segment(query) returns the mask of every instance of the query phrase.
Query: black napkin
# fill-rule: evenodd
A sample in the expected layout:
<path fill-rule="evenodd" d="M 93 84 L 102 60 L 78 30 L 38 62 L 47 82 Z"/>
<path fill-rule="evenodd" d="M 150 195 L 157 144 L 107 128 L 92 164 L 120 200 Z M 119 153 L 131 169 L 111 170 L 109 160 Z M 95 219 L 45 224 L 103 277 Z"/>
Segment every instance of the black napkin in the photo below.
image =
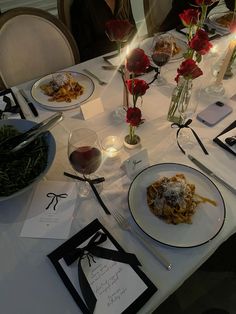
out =
<path fill-rule="evenodd" d="M 221 147 L 229 152 L 235 156 L 236 156 L 236 153 L 229 148 L 225 143 L 221 141 L 218 137 L 225 133 L 226 133 L 235 128 L 236 128 L 236 120 L 234 121 L 219 134 L 212 140 L 219 145 Z"/>

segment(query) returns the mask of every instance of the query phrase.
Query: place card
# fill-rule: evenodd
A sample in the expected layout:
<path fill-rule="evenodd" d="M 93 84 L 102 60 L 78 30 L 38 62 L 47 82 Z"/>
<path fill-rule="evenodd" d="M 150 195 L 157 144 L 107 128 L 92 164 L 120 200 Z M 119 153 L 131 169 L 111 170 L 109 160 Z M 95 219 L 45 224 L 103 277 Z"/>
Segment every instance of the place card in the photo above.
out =
<path fill-rule="evenodd" d="M 111 313 L 115 314 L 122 313 L 136 313 L 158 289 L 143 272 L 138 265 L 133 265 L 139 262 L 134 254 L 126 253 L 119 244 L 97 219 L 96 219 L 48 255 L 59 275 L 75 301 L 83 313 L 91 313 L 98 314 Z M 91 310 L 91 300 L 93 300 L 94 305 Z"/>
<path fill-rule="evenodd" d="M 144 149 L 139 152 L 133 155 L 123 162 L 123 165 L 127 175 L 129 178 L 133 178 L 135 176 L 144 169 L 148 167 L 149 166 L 149 162 L 148 153 L 146 149 Z"/>
<path fill-rule="evenodd" d="M 23 119 L 25 118 L 23 113 L 16 98 L 11 89 L 7 89 L 1 92 L 0 93 L 0 119 Z"/>
<path fill-rule="evenodd" d="M 95 99 L 85 103 L 80 106 L 83 116 L 85 120 L 89 119 L 105 111 L 104 110 L 103 104 L 101 98 L 97 98 Z"/>
<path fill-rule="evenodd" d="M 73 214 L 76 202 L 77 194 L 75 182 L 42 181 L 38 184 L 34 192 L 33 198 L 30 205 L 26 220 L 24 223 L 20 236 L 24 237 L 43 238 L 49 238 L 64 239 L 68 238 L 73 217 Z"/>

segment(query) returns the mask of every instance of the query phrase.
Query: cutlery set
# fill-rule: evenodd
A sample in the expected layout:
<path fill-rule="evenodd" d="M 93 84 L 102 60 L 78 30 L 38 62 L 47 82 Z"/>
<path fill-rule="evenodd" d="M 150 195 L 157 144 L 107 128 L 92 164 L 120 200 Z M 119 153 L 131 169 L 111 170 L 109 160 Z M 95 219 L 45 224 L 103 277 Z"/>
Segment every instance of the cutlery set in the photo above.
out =
<path fill-rule="evenodd" d="M 37 138 L 38 136 L 43 134 L 47 132 L 50 128 L 63 119 L 63 116 L 61 112 L 59 112 L 39 123 L 37 124 L 33 127 L 27 131 L 25 132 L 10 138 L 5 139 L 4 141 L 0 142 L 0 150 L 6 154 L 7 153 L 16 152 L 24 148 Z"/>

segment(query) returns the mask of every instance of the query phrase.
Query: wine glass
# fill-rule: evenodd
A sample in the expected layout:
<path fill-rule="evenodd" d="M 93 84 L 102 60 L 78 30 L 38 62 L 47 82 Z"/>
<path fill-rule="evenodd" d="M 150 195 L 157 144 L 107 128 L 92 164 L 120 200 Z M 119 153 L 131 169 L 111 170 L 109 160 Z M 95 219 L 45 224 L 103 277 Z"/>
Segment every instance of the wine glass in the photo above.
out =
<path fill-rule="evenodd" d="M 169 34 L 156 34 L 153 39 L 152 52 L 151 57 L 153 62 L 158 66 L 159 70 L 159 74 L 157 78 L 157 85 L 164 85 L 167 81 L 160 75 L 161 71 L 161 67 L 167 63 L 170 59 L 172 55 L 173 51 L 173 37 Z"/>
<path fill-rule="evenodd" d="M 182 102 L 178 105 L 178 109 L 181 119 L 181 124 L 184 125 L 188 120 L 193 118 L 195 114 L 198 104 L 198 95 L 196 91 L 192 94 L 192 92 L 190 88 L 187 94 L 186 92 L 186 94 Z M 193 148 L 193 143 L 194 143 L 191 139 L 191 130 L 188 128 L 181 128 L 180 134 L 179 138 L 181 143 L 185 146 L 184 150 L 188 149 L 189 150 Z"/>
<path fill-rule="evenodd" d="M 80 128 L 71 131 L 69 135 L 68 144 L 68 157 L 73 169 L 83 175 L 84 178 L 88 177 L 96 171 L 99 167 L 101 163 L 102 159 L 102 154 L 100 148 L 98 137 L 95 131 L 85 128 Z M 88 182 L 84 181 L 79 181 L 79 194 L 82 198 L 88 196 L 90 190 Z"/>

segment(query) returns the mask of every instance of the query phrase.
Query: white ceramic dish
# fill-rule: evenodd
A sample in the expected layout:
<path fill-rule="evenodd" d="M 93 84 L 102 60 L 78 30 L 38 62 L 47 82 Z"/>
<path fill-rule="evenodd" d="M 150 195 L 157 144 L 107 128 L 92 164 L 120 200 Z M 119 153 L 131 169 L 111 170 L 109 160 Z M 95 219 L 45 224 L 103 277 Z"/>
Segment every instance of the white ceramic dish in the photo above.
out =
<path fill-rule="evenodd" d="M 180 48 L 180 51 L 176 54 L 170 58 L 169 62 L 175 62 L 183 58 L 183 53 L 186 52 L 187 48 L 187 43 L 177 38 L 174 38 L 174 40 L 178 48 Z M 147 55 L 151 58 L 153 43 L 153 38 L 148 38 L 141 42 L 140 47 L 140 48 L 144 50 Z"/>
<path fill-rule="evenodd" d="M 224 12 L 222 13 L 216 13 L 209 16 L 208 19 L 209 23 L 215 28 L 217 29 L 215 30 L 224 31 L 229 31 L 229 27 L 223 25 L 218 22 L 217 20 L 221 17 L 228 14 L 230 12 Z"/>
<path fill-rule="evenodd" d="M 135 221 L 144 232 L 152 238 L 164 244 L 175 247 L 182 248 L 187 248 L 201 245 L 213 239 L 219 232 L 223 226 L 225 218 L 225 204 L 220 192 L 215 185 L 209 178 L 199 171 L 193 168 L 184 165 L 173 163 L 164 163 L 162 164 L 157 164 L 147 168 L 137 175 L 131 184 L 128 195 L 129 208 Z M 200 195 L 216 201 L 217 206 L 214 206 L 208 203 L 199 204 L 195 213 L 192 218 L 192 224 L 177 224 L 179 225 L 168 224 L 153 214 L 147 205 L 146 196 L 146 189 L 150 184 L 164 176 L 171 177 L 177 173 L 183 173 L 185 176 L 188 182 L 195 184 L 196 188 L 196 193 Z"/>
<path fill-rule="evenodd" d="M 70 102 L 63 102 L 49 101 L 50 97 L 44 94 L 40 87 L 41 85 L 49 83 L 52 80 L 53 74 L 48 75 L 40 79 L 33 84 L 31 91 L 32 96 L 40 105 L 46 109 L 52 110 L 55 111 L 62 111 L 70 109 L 77 107 L 82 103 L 90 98 L 94 91 L 94 84 L 91 78 L 84 74 L 72 71 L 63 71 L 66 73 L 70 73 L 77 82 L 84 87 L 84 93 L 76 99 L 74 99 Z"/>
<path fill-rule="evenodd" d="M 0 197 L 0 202 L 8 200 L 13 198 L 22 194 L 31 188 L 34 184 L 38 182 L 45 176 L 52 164 L 55 156 L 56 150 L 56 145 L 55 140 L 51 132 L 48 132 L 45 136 L 46 143 L 48 144 L 48 148 L 47 165 L 43 172 L 42 172 L 35 178 L 33 182 L 26 186 L 22 189 L 8 196 Z M 10 119 L 8 120 L 0 120 L 0 128 L 4 125 L 13 125 L 18 131 L 23 132 L 27 131 L 29 129 L 35 125 L 36 123 L 32 121 L 21 119 Z"/>

